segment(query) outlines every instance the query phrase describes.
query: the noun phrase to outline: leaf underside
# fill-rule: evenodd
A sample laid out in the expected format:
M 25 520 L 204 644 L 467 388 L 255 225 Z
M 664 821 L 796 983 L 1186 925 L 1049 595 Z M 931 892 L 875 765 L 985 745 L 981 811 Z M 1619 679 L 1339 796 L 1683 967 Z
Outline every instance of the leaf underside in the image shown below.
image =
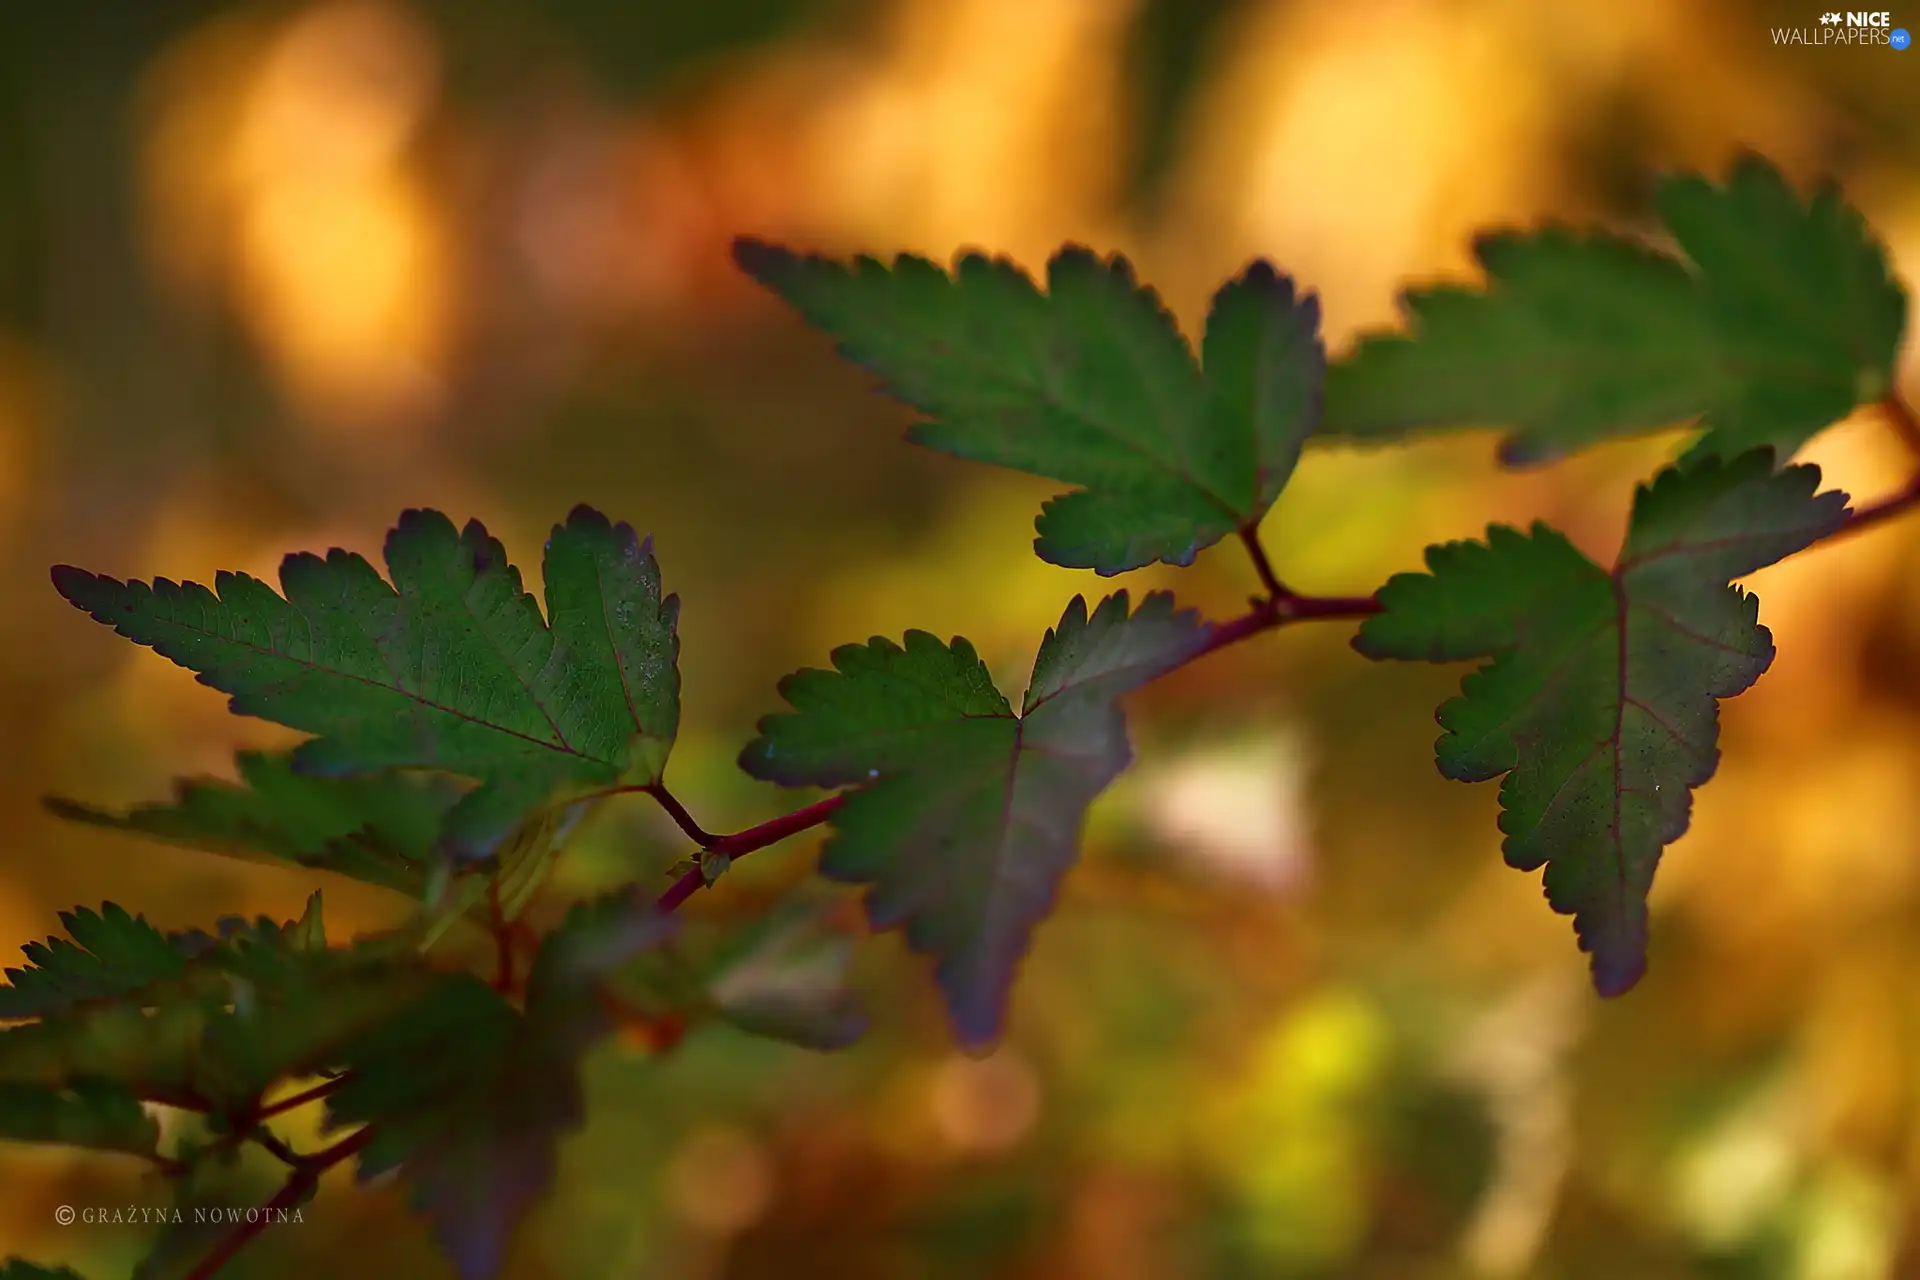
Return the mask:
M 943 452 L 1080 486 L 1046 504 L 1037 522 L 1036 553 L 1051 563 L 1113 575 L 1159 561 L 1181 566 L 1234 530 L 1256 526 L 1286 484 L 1319 417 L 1325 362 L 1318 301 L 1263 261 L 1254 263 L 1213 297 L 1202 346 L 1204 369 L 1153 291 L 1139 285 L 1127 260 L 1069 245 L 1049 260 L 1045 294 L 1010 260 L 961 255 L 950 274 L 922 257 L 899 256 L 890 267 L 866 256 L 844 264 L 744 239 L 734 246 L 739 267 L 838 340 L 841 354 L 874 374 L 889 393 L 925 416 L 908 438 Z
M 1626 992 L 1645 971 L 1646 899 L 1661 852 L 1688 828 L 1692 790 L 1709 780 L 1717 765 L 1718 702 L 1750 687 L 1768 667 L 1774 650 L 1754 597 L 1730 583 L 1806 547 L 1838 528 L 1847 513 L 1845 493 L 1815 494 L 1820 472 L 1809 465 L 1773 472 L 1773 454 L 1762 448 L 1729 462 L 1701 454 L 1638 490 L 1625 546 L 1611 571 L 1594 564 L 1551 528 L 1537 523 L 1530 533 L 1493 525 L 1485 542 L 1455 542 L 1427 550 L 1428 573 L 1395 575 L 1379 593 L 1383 611 L 1366 620 L 1353 643 L 1368 657 L 1439 662 L 1492 659 L 1462 680 L 1461 695 L 1440 707 L 1436 759 L 1443 776 L 1477 782 L 1506 774 L 1500 793 L 1506 860 L 1522 871 L 1545 866 L 1545 892 L 1554 910 L 1571 915 L 1602 995 Z
M 1745 155 L 1719 186 L 1691 174 L 1663 181 L 1655 203 L 1680 257 L 1613 234 L 1577 234 L 1558 227 L 1484 235 L 1474 245 L 1486 285 L 1422 287 L 1402 294 L 1407 332 L 1369 336 L 1329 370 L 1322 436 L 1383 443 L 1426 430 L 1484 427 L 1506 428 L 1501 457 L 1510 464 L 1547 461 L 1611 438 L 1696 422 L 1707 429 L 1694 451 L 1728 458 L 1768 445 L 1783 462 L 1821 430 L 1890 390 L 1905 320 L 1905 293 L 1864 221 L 1831 184 L 1803 201 L 1774 166 Z
M 293 752 L 293 765 L 302 773 L 332 777 L 399 768 L 438 769 L 481 782 L 448 812 L 444 833 L 449 850 L 465 858 L 489 857 L 533 809 L 616 783 L 643 785 L 657 780 L 678 727 L 677 597 L 661 595 L 660 574 L 649 542 L 583 505 L 552 530 L 545 556 L 546 619 L 501 547 L 476 520 L 460 532 L 438 511 L 407 511 L 386 539 L 390 586 L 363 557 L 343 551 L 288 556 L 281 568 L 282 595 L 248 575 L 222 572 L 212 590 L 194 583 L 121 582 L 64 565 L 53 570 L 54 585 L 68 600 L 119 633 L 198 673 L 199 681 L 231 695 L 231 709 L 317 735 Z
M 1130 615 L 1127 594 L 1120 591 L 1092 612 L 1078 596 L 1042 643 L 1021 713 L 1016 715 L 969 642 L 908 631 L 903 647 L 881 638 L 835 650 L 832 671 L 800 670 L 779 687 L 793 711 L 767 717 L 739 762 L 749 775 L 790 786 L 860 786 L 836 812 L 820 871 L 831 879 L 872 885 L 866 908 L 874 928 L 903 927 L 912 948 L 932 955 L 957 1036 L 969 1048 L 994 1040 L 1016 966 L 1074 856 L 1087 806 L 1126 766 L 1131 756 L 1118 698 L 1194 656 L 1210 633 L 1192 612 L 1175 612 L 1171 596 L 1155 592 Z

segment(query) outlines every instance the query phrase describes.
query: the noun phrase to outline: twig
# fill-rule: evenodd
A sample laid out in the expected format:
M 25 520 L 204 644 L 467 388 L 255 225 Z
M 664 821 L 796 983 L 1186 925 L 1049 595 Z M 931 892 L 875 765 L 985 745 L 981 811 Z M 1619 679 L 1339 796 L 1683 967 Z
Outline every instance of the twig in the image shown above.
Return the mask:
M 1291 595 L 1265 602 L 1257 602 L 1251 612 L 1226 622 L 1214 624 L 1207 644 L 1195 655 L 1196 659 L 1268 630 L 1298 621 L 1350 619 L 1361 618 L 1380 612 L 1381 606 L 1376 597 L 1321 597 Z
M 293 1150 L 289 1144 L 262 1126 L 257 1128 L 249 1136 L 251 1140 L 283 1163 L 294 1169 L 301 1169 L 307 1166 L 313 1157 Z
M 1278 579 L 1258 536 L 1257 527 L 1253 525 L 1245 525 L 1238 530 L 1239 537 L 1248 552 L 1260 581 L 1271 602 L 1294 597 L 1294 593 L 1284 586 Z
M 719 838 L 702 829 L 682 804 L 668 790 L 662 781 L 640 789 L 652 797 L 690 839 L 703 848 L 710 846 Z
M 331 1079 L 261 1108 L 253 1117 L 256 1122 L 272 1118 L 328 1096 L 344 1085 L 346 1081 L 344 1076 Z
M 735 834 L 710 839 L 703 849 L 703 856 L 722 855 L 736 859 L 824 822 L 845 802 L 845 795 L 836 795 Z M 657 908 L 664 913 L 671 913 L 706 884 L 705 871 L 697 866 L 681 876 L 657 901 Z
M 303 1157 L 279 1192 L 257 1212 L 250 1214 L 239 1228 L 221 1240 L 214 1250 L 183 1280 L 210 1280 L 250 1242 L 274 1221 L 279 1212 L 292 1208 L 316 1188 L 322 1175 L 329 1169 L 355 1155 L 372 1140 L 372 1128 L 364 1127 L 345 1139 L 311 1156 Z

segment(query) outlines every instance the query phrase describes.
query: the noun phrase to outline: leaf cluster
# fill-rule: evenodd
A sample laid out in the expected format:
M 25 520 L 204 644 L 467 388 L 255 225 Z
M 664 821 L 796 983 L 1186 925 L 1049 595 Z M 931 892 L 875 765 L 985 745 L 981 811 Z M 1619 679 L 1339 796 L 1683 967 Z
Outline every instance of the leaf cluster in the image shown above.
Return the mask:
M 981 1050 L 999 1038 L 1020 960 L 1078 854 L 1088 808 L 1131 762 L 1124 697 L 1216 649 L 1300 620 L 1359 619 L 1355 648 L 1372 660 L 1480 663 L 1439 711 L 1438 768 L 1462 782 L 1498 778 L 1507 861 L 1543 873 L 1551 908 L 1570 915 L 1602 995 L 1627 991 L 1645 972 L 1653 872 L 1718 763 L 1718 703 L 1749 688 L 1771 663 L 1773 643 L 1740 579 L 1807 547 L 1920 501 L 1920 485 L 1859 514 L 1792 453 L 1861 402 L 1880 401 L 1920 436 L 1891 387 L 1906 298 L 1860 218 L 1830 186 L 1805 200 L 1765 161 L 1744 158 L 1723 183 L 1678 176 L 1660 190 L 1666 248 L 1611 232 L 1501 231 L 1477 242 L 1485 282 L 1409 290 L 1404 331 L 1370 336 L 1329 365 L 1315 297 L 1268 261 L 1253 262 L 1212 295 L 1196 346 L 1124 260 L 1069 245 L 1046 263 L 1044 287 L 1004 258 L 832 260 L 743 239 L 735 259 L 917 414 L 913 442 L 1070 485 L 1038 514 L 1035 553 L 1107 577 L 1159 562 L 1182 566 L 1230 535 L 1246 546 L 1263 591 L 1244 616 L 1210 623 L 1166 593 L 1073 598 L 1045 637 L 1017 702 L 966 639 L 915 631 L 834 649 L 828 667 L 794 672 L 738 762 L 756 780 L 832 794 L 758 828 L 712 836 L 673 797 L 664 779 L 679 724 L 678 613 L 649 540 L 583 506 L 552 530 L 541 561 L 542 602 L 482 524 L 409 510 L 386 538 L 385 573 L 348 551 L 289 555 L 275 585 L 231 572 L 211 584 L 121 580 L 62 565 L 53 584 L 76 607 L 230 697 L 231 708 L 311 735 L 289 754 L 242 754 L 234 781 L 184 780 L 172 801 L 116 813 L 65 798 L 48 802 L 63 817 L 140 836 L 355 878 L 414 900 L 412 922 L 388 935 L 330 943 L 316 892 L 299 921 L 220 921 L 212 932 L 166 932 L 112 903 L 62 916 L 66 935 L 30 945 L 0 1004 L 0 1136 L 130 1154 L 182 1175 L 209 1153 L 255 1142 L 288 1164 L 290 1199 L 350 1158 L 362 1179 L 397 1170 L 463 1277 L 498 1274 L 520 1217 L 553 1181 L 559 1137 L 583 1120 L 582 1061 L 620 1027 L 668 1044 L 688 1023 L 709 1018 L 820 1050 L 850 1044 L 866 1027 L 847 975 L 854 941 L 829 902 L 798 897 L 742 928 L 678 931 L 672 911 L 753 851 L 827 822 L 821 877 L 863 887 L 865 921 L 927 955 L 960 1045 Z M 1425 567 L 1356 597 L 1307 597 L 1285 586 L 1258 534 L 1311 441 L 1386 442 L 1431 429 L 1500 427 L 1507 463 L 1544 461 L 1613 437 L 1675 425 L 1704 429 L 1684 456 L 1640 485 L 1620 552 L 1602 565 L 1544 523 L 1426 549 Z M 663 894 L 639 882 L 578 904 L 542 933 L 528 910 L 586 812 L 623 792 L 658 801 L 698 847 Z M 339 1142 L 316 1154 L 292 1152 L 267 1123 L 292 1106 L 321 1101 Z M 211 1146 L 162 1153 L 156 1105 L 199 1112 L 217 1136 Z M 454 935 L 489 939 L 496 963 L 485 971 L 441 944 Z

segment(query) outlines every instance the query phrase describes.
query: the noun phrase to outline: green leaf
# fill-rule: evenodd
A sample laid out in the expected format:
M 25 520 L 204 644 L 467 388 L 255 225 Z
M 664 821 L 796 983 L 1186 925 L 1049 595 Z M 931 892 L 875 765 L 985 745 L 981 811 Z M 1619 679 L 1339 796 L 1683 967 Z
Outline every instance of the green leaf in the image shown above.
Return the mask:
M 403 938 L 375 938 L 338 948 L 325 948 L 317 894 L 302 921 L 291 925 L 224 921 L 220 939 L 199 932 L 165 938 L 176 955 L 167 972 L 121 968 L 102 980 L 69 950 L 44 950 L 54 966 L 26 985 L 14 974 L 15 990 L 28 993 L 13 1008 L 32 1007 L 40 1020 L 0 1030 L 0 1085 L 59 1090 L 108 1081 L 143 1099 L 213 1111 L 242 1110 L 276 1079 L 310 1074 L 337 1064 L 342 1046 L 451 979 L 424 967 Z M 139 919 L 114 926 L 129 936 L 152 928 Z M 95 920 L 125 918 L 109 911 Z
M 210 779 L 181 780 L 172 804 L 145 804 L 119 814 L 63 798 L 49 798 L 46 806 L 60 817 L 246 859 L 330 871 L 416 896 L 421 894 L 434 843 L 446 813 L 465 790 L 448 776 L 391 772 L 344 778 L 311 777 L 296 771 L 289 753 L 242 752 L 236 757 L 239 784 Z
M 130 1090 L 114 1082 L 76 1080 L 60 1088 L 17 1084 L 0 1084 L 0 1140 L 68 1145 L 145 1156 L 155 1155 L 160 1137 L 159 1125 Z
M 320 892 L 313 892 L 301 920 L 281 925 L 263 917 L 251 923 L 240 917 L 226 917 L 216 922 L 217 937 L 197 929 L 167 934 L 109 901 L 98 914 L 82 907 L 60 917 L 73 939 L 52 938 L 23 946 L 30 968 L 5 970 L 9 985 L 0 989 L 0 1020 L 42 1016 L 89 1002 L 138 995 L 185 976 L 188 962 L 224 948 L 223 964 L 270 955 L 277 951 L 324 950 L 325 944 Z
M 800 900 L 786 902 L 738 936 L 718 959 L 707 989 L 719 1016 L 744 1031 L 813 1049 L 834 1050 L 851 1045 L 865 1033 L 869 1022 L 848 982 L 856 942 L 846 931 L 831 928 L 827 917 L 834 904 Z
M 131 916 L 117 904 L 106 902 L 98 913 L 80 907 L 59 917 L 69 936 L 23 946 L 30 968 L 5 970 L 8 986 L 0 989 L 0 1019 L 28 1018 L 90 1001 L 122 995 L 183 975 L 187 957 L 181 946 L 141 917 Z
M 345 1054 L 353 1073 L 327 1103 L 329 1125 L 374 1124 L 375 1135 L 361 1155 L 358 1174 L 363 1181 L 398 1166 L 412 1186 L 416 1205 L 433 1222 L 437 1236 L 463 1280 L 500 1274 L 514 1229 L 554 1178 L 559 1139 L 583 1119 L 580 1060 L 612 1026 L 595 993 L 599 978 L 668 938 L 674 923 L 646 900 L 624 891 L 576 907 L 536 954 L 523 1012 L 475 978 L 442 985 L 433 997 L 365 1036 Z
M 1091 616 L 1078 596 L 1041 645 L 1021 715 L 1014 714 L 970 644 L 957 638 L 948 646 L 925 632 L 908 631 L 903 648 L 881 638 L 833 651 L 834 671 L 804 670 L 785 679 L 779 689 L 795 711 L 766 717 L 739 762 L 751 776 L 789 786 L 862 786 L 837 811 L 820 870 L 831 879 L 874 884 L 866 905 L 875 928 L 904 926 L 910 946 L 933 955 L 957 1034 L 970 1047 L 995 1038 L 1007 992 L 1032 929 L 1050 908 L 1059 881 L 1074 857 L 1086 808 L 1131 760 L 1118 697 L 1181 664 L 1204 649 L 1211 630 L 1161 592 L 1147 596 L 1131 617 L 1123 591 L 1105 600 Z
M 1385 442 L 1427 429 L 1498 427 L 1509 430 L 1501 455 L 1509 464 L 1548 460 L 1607 439 L 1703 419 L 1709 431 L 1699 450 L 1725 457 L 1770 444 L 1783 461 L 1822 429 L 1887 392 L 1904 325 L 1905 294 L 1864 222 L 1831 184 L 1805 202 L 1767 161 L 1747 155 L 1719 187 L 1693 175 L 1666 179 L 1657 205 L 1685 260 L 1612 234 L 1578 235 L 1559 228 L 1485 235 L 1474 246 L 1488 281 L 1480 288 L 1447 285 L 1410 290 L 1402 296 L 1408 332 L 1368 337 L 1329 370 L 1323 436 Z
M 1717 766 L 1718 702 L 1751 687 L 1773 659 L 1771 635 L 1757 622 L 1758 600 L 1729 583 L 1794 553 L 1840 527 L 1848 498 L 1838 491 L 1815 495 L 1820 472 L 1807 465 L 1772 474 L 1773 454 L 1760 449 L 1729 463 L 1706 455 L 1665 471 L 1637 492 L 1626 542 L 1612 570 L 1600 568 L 1544 523 L 1527 533 L 1492 525 L 1485 542 L 1455 542 L 1427 550 L 1428 574 L 1397 574 L 1378 594 L 1384 610 L 1363 623 L 1354 645 L 1369 657 L 1442 662 L 1492 658 L 1462 681 L 1462 694 L 1440 707 L 1436 759 L 1443 776 L 1481 782 L 1506 773 L 1500 794 L 1506 861 L 1519 870 L 1546 866 L 1545 890 L 1553 910 L 1571 915 L 1601 994 L 1620 994 L 1635 984 L 1645 968 L 1646 899 L 1661 852 L 1688 828 L 1692 790 L 1708 781 Z
M 657 780 L 678 725 L 677 597 L 663 597 L 650 541 L 580 506 L 548 539 L 544 571 L 550 627 L 500 546 L 476 520 L 460 532 L 438 511 L 407 511 L 386 541 L 391 586 L 363 558 L 335 548 L 326 557 L 292 554 L 281 565 L 282 596 L 246 574 L 221 573 L 213 589 L 165 580 L 125 583 L 62 565 L 52 575 L 64 597 L 123 635 L 198 673 L 201 682 L 232 695 L 232 709 L 318 735 L 294 751 L 299 772 L 331 777 L 394 768 L 435 768 L 481 780 L 447 815 L 445 837 L 458 856 L 489 857 L 533 809 L 618 783 L 640 785 Z
M 1049 261 L 1046 295 L 1012 262 L 971 253 L 958 259 L 951 275 L 925 259 L 903 255 L 890 267 L 864 256 L 847 265 L 747 239 L 734 245 L 739 267 L 839 340 L 841 354 L 875 374 L 891 394 L 926 416 L 908 438 L 959 457 L 1026 471 L 1082 488 L 1048 502 L 1037 523 L 1036 553 L 1051 563 L 1112 575 L 1152 563 L 1191 564 L 1197 552 L 1235 530 L 1256 525 L 1285 485 L 1319 416 L 1324 361 L 1317 300 L 1260 261 L 1215 294 L 1203 344 L 1205 373 L 1154 292 L 1137 284 L 1127 260 L 1067 246 Z
M 1710 314 L 1739 376 L 1737 394 L 1730 402 L 1706 409 L 1710 431 L 1699 447 L 1729 458 L 1748 449 L 1771 445 L 1783 460 L 1826 426 L 1846 416 L 1856 404 L 1877 401 L 1891 391 L 1906 318 L 1906 292 L 1893 276 L 1885 251 L 1837 187 L 1829 182 L 1804 203 L 1776 168 L 1749 155 L 1736 164 L 1722 188 L 1695 176 L 1676 176 L 1663 184 L 1657 200 L 1664 223 L 1700 274 Z

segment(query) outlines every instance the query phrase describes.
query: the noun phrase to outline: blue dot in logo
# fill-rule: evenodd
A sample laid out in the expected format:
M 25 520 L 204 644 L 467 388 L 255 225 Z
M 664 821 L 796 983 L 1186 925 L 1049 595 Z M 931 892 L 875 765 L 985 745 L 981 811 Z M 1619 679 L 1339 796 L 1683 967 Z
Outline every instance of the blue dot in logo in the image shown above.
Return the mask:
M 1904 50 L 1908 48 L 1911 42 L 1911 36 L 1905 28 L 1896 28 L 1889 33 L 1889 44 L 1895 50 Z

